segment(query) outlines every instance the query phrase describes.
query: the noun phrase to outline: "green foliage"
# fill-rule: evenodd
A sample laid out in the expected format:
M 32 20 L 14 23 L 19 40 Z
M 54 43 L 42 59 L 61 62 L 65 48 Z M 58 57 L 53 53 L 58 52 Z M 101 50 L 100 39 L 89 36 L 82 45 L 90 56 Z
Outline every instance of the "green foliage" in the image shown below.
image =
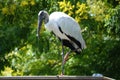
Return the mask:
M 75 18 L 76 20 L 80 25 L 82 30 L 82 34 L 86 42 L 87 48 L 79 55 L 74 54 L 76 53 L 71 53 L 68 61 L 65 66 L 65 74 L 68 75 L 91 75 L 94 73 L 100 73 L 104 75 L 105 76 L 111 77 L 116 79 L 120 79 L 119 74 L 120 73 L 119 68 L 120 67 L 119 63 L 120 59 L 119 60 L 120 44 L 120 1 L 115 0 L 111 1 L 105 0 L 100 1 L 94 0 L 62 0 L 64 1 L 58 0 L 19 0 L 0 0 L 0 71 L 0 75 L 3 76 L 13 76 L 36 75 L 56 75 L 61 73 L 61 44 L 57 38 L 52 34 L 50 32 L 46 31 L 44 27 L 43 26 L 40 35 L 40 39 L 39 41 L 36 37 L 37 21 L 37 15 L 40 10 L 46 10 L 50 13 L 54 11 L 62 11 Z M 70 49 L 66 48 L 65 51 L 66 52 Z M 116 2 L 115 4 L 112 2 Z
M 119 25 L 120 21 L 120 16 L 119 18 L 120 12 L 120 5 L 119 5 L 114 9 L 109 9 L 108 13 L 110 13 L 108 15 L 110 16 L 104 19 L 105 21 L 105 25 L 104 25 L 106 29 L 107 27 L 107 33 L 111 36 L 115 38 L 118 37 L 120 37 L 118 34 L 120 34 L 120 23 Z

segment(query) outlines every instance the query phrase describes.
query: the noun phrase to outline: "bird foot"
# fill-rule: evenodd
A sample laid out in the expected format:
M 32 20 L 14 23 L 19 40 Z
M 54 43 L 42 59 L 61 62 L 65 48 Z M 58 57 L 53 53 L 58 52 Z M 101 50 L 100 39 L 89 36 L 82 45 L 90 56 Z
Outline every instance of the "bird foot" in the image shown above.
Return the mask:
M 58 76 L 64 76 L 64 74 L 62 73 Z

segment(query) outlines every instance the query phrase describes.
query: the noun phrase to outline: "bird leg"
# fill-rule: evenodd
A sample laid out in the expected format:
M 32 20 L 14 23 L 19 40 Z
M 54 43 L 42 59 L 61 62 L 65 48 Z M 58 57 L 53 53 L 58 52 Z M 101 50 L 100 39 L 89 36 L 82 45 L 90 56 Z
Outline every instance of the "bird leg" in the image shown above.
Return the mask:
M 64 65 L 68 59 L 70 53 L 78 50 L 80 48 L 74 49 L 76 50 L 71 50 L 65 54 L 65 55 L 64 57 L 64 52 L 63 43 L 62 45 L 62 73 L 61 74 L 63 77 L 64 73 Z
M 71 50 L 65 54 L 64 59 L 64 65 L 68 59 L 70 53 L 78 50 L 80 48 L 78 48 L 74 50 Z
M 62 71 L 61 75 L 63 76 L 64 74 L 64 66 L 66 62 L 68 59 L 69 54 L 70 52 L 66 53 L 64 57 L 64 53 L 62 53 Z
M 67 53 L 66 53 L 64 57 L 64 65 L 68 59 L 68 57 L 71 51 Z
M 62 44 L 62 71 L 61 75 L 64 75 L 64 49 L 63 44 L 63 40 L 61 40 Z

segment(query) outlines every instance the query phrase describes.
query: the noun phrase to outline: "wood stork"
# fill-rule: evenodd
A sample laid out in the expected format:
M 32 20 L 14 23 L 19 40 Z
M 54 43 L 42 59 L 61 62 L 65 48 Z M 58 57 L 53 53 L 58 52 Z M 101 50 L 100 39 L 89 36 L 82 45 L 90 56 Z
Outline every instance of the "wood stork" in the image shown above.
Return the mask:
M 50 31 L 54 33 L 60 40 L 62 44 L 62 54 L 63 52 L 62 57 L 62 74 L 64 74 L 64 65 L 67 59 L 68 59 L 69 53 L 73 51 L 78 54 L 86 47 L 85 42 L 83 39 L 83 38 L 81 34 L 81 29 L 79 25 L 73 18 L 62 12 L 54 12 L 49 15 L 46 11 L 43 10 L 39 12 L 38 15 L 38 24 L 37 35 L 39 38 L 39 34 L 43 20 L 45 24 L 45 28 Z M 63 46 L 69 47 L 71 50 L 70 52 L 66 53 L 65 57 L 64 54 L 64 50 Z

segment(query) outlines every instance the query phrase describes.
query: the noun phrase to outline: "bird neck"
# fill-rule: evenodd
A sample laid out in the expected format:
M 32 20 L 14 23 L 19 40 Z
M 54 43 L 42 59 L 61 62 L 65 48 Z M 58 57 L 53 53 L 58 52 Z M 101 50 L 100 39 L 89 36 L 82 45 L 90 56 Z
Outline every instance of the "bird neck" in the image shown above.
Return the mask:
M 50 15 L 46 14 L 44 19 L 44 23 L 47 24 L 49 20 L 49 16 Z

